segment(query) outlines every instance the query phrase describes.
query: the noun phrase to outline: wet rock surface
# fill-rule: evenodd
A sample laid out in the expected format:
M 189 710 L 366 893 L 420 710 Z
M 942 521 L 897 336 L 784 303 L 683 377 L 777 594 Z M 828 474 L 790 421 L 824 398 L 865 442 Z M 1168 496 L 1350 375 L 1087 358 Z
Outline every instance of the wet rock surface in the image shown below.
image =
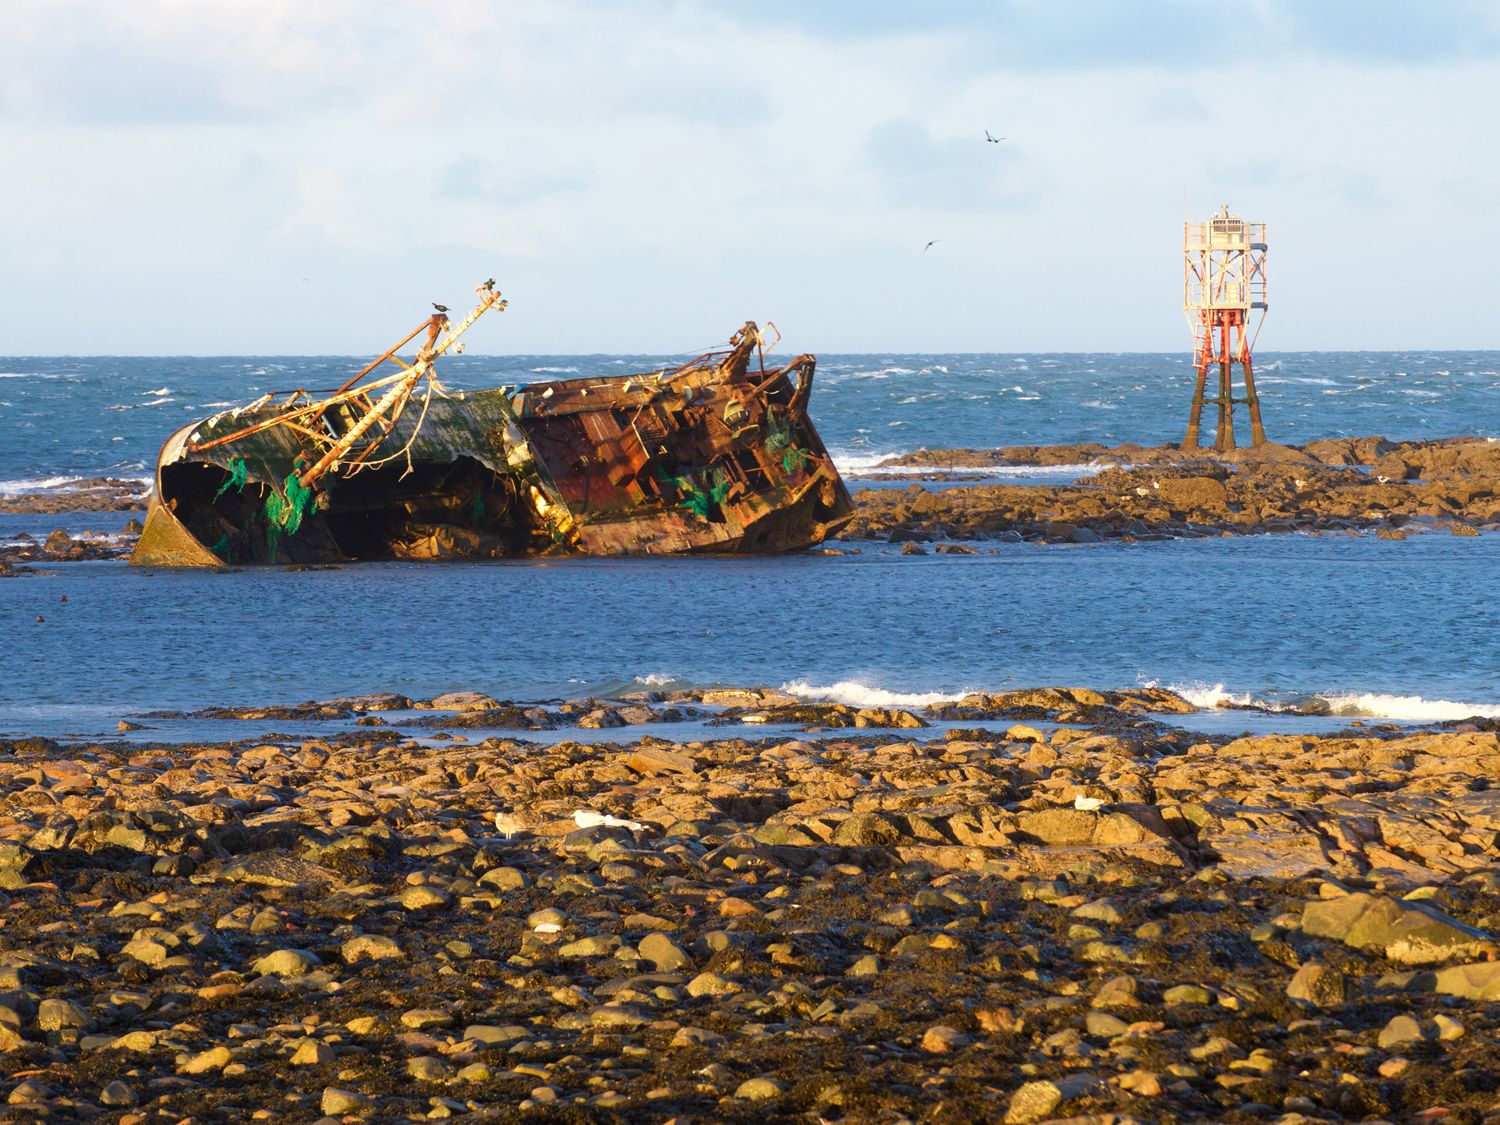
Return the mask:
M 951 706 L 987 724 L 944 733 L 844 724 L 817 740 L 728 728 L 715 740 L 533 743 L 512 736 L 425 744 L 380 727 L 321 740 L 174 746 L 0 742 L 0 1025 L 8 1116 L 114 1120 L 405 1120 L 1048 1121 L 1482 1121 L 1499 1119 L 1500 878 L 1497 734 L 1483 730 L 1351 730 L 1321 736 L 1198 739 L 1159 721 L 1182 703 L 1168 693 L 1055 689 L 975 695 Z M 709 701 L 758 713 L 775 695 L 726 692 Z
M 105 477 L 93 477 L 69 482 L 65 487 L 40 488 L 35 492 L 0 495 L 0 513 L 30 513 L 41 514 L 75 512 L 146 511 L 148 488 L 142 481 Z
M 1412 532 L 1438 530 L 1460 535 L 1500 529 L 1500 444 L 1481 437 L 1398 443 L 1371 437 L 1312 442 L 1303 448 L 1273 445 L 1216 455 L 1210 450 L 1185 452 L 1175 447 L 1097 446 L 1020 447 L 996 450 L 925 450 L 889 460 L 887 466 L 993 467 L 1086 464 L 1101 470 L 1074 485 L 989 484 L 928 490 L 915 483 L 904 489 L 864 489 L 856 494 L 858 514 L 842 535 L 847 539 L 883 539 L 895 542 L 1002 539 L 1065 543 L 1200 537 L 1267 532 L 1379 532 L 1385 538 L 1401 538 Z
M 18 534 L 12 541 L 0 546 L 0 575 L 34 573 L 33 567 L 26 564 L 89 561 L 104 559 L 121 559 L 127 557 L 138 535 L 139 529 L 128 526 L 120 534 L 112 535 L 88 532 L 73 536 L 63 529 L 55 530 L 40 541 L 28 533 Z

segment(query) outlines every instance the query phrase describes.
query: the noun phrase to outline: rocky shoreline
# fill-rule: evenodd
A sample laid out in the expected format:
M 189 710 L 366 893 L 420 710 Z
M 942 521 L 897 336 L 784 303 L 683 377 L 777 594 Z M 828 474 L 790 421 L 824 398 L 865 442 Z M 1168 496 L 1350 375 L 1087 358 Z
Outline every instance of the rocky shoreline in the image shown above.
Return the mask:
M 65 486 L 40 488 L 35 492 L 0 495 L 0 513 L 25 514 L 57 514 L 75 512 L 145 511 L 149 494 L 148 486 L 140 481 L 103 477 L 94 477 L 71 482 Z
M 1400 539 L 1415 531 L 1443 531 L 1464 536 L 1500 529 L 1500 444 L 1480 437 L 1397 443 L 1370 437 L 1313 442 L 1304 447 L 1270 445 L 1217 456 L 1208 450 L 1189 454 L 1175 447 L 1081 445 L 980 450 L 927 450 L 883 462 L 882 470 L 921 470 L 942 475 L 977 468 L 1077 465 L 1099 470 L 1083 481 L 1068 485 L 982 484 L 929 490 L 915 483 L 904 489 L 864 489 L 856 494 L 858 512 L 843 538 L 903 542 L 994 540 L 1089 543 L 1107 539 L 1138 540 L 1288 532 L 1375 532 L 1383 538 Z
M 1271 445 L 1224 454 L 1163 447 L 1080 445 L 920 451 L 885 461 L 877 468 L 884 479 L 910 479 L 906 488 L 858 488 L 859 476 L 851 477 L 858 514 L 838 540 L 901 542 L 913 553 L 925 553 L 924 543 L 938 543 L 941 553 L 972 553 L 971 542 L 1089 543 L 1272 533 L 1371 533 L 1390 540 L 1433 531 L 1467 536 L 1500 529 L 1500 444 L 1480 437 L 1404 442 L 1366 437 L 1318 441 L 1302 447 Z M 24 536 L 0 548 L 0 576 L 29 573 L 28 564 L 127 557 L 140 528 L 132 519 L 118 536 L 52 534 L 43 542 Z M 99 478 L 74 489 L 0 497 L 0 513 L 130 512 L 144 509 L 146 495 L 138 483 Z M 1091 474 L 1075 484 L 987 484 L 982 471 L 1010 467 L 1045 467 L 1086 466 Z
M 615 730 L 549 746 L 487 731 L 514 720 L 582 726 L 598 700 L 528 708 L 469 693 L 420 702 L 382 695 L 310 705 L 327 717 L 376 721 L 324 737 L 178 745 L 0 740 L 0 1033 L 5 1119 L 216 1120 L 892 1121 L 1116 1122 L 1500 1121 L 1500 798 L 1500 739 L 1489 722 L 1334 730 L 1322 736 L 1203 737 L 1171 724 L 1191 706 L 1170 692 L 1040 688 L 899 711 L 802 704 L 773 692 L 646 694 L 612 703 Z M 711 707 L 730 721 L 711 739 L 672 742 L 631 734 L 632 722 Z M 379 724 L 410 707 L 452 721 L 423 735 Z M 286 713 L 235 708 L 249 731 Z M 801 734 L 757 730 L 771 720 L 804 724 Z

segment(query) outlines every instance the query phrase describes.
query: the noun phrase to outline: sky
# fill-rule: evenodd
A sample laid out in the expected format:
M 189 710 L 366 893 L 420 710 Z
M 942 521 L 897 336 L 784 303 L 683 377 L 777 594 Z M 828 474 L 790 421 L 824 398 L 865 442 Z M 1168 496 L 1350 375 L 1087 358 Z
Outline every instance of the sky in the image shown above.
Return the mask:
M 1493 281 L 1500 243 L 1492 213 L 1500 191 L 1500 5 L 1474 0 L 934 0 L 618 0 L 6 0 L 7 63 L 0 71 L 1 354 L 377 354 L 425 318 L 432 300 L 467 310 L 475 283 L 493 275 L 512 304 L 469 332 L 470 351 L 502 354 L 677 353 L 719 344 L 746 319 L 775 322 L 794 352 L 1173 351 L 1191 347 L 1182 311 L 1182 223 L 1220 207 L 1269 225 L 1270 305 L 1261 350 L 1500 348 Z

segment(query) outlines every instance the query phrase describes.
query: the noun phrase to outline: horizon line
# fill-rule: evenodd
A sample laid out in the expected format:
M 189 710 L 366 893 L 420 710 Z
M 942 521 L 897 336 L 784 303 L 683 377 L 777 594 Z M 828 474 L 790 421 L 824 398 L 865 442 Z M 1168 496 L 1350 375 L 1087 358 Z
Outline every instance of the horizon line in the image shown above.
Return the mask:
M 232 359 L 367 360 L 373 353 L 224 352 L 220 353 L 179 352 L 65 352 L 0 354 L 0 361 L 99 359 Z M 1127 356 L 1192 356 L 1192 349 L 1027 349 L 1000 351 L 967 350 L 865 351 L 828 350 L 820 354 L 827 356 L 875 357 L 1090 355 Z M 1385 354 L 1403 354 L 1415 352 L 1435 352 L 1500 353 L 1500 346 L 1452 346 L 1440 347 L 1409 345 L 1389 348 L 1339 348 L 1335 347 L 1266 349 L 1253 354 L 1269 356 L 1296 354 L 1314 355 L 1344 353 Z M 529 358 L 670 357 L 704 354 L 697 351 L 535 352 L 525 351 L 501 353 L 467 351 L 462 356 L 441 358 Z M 767 352 L 767 356 L 795 356 L 798 352 Z

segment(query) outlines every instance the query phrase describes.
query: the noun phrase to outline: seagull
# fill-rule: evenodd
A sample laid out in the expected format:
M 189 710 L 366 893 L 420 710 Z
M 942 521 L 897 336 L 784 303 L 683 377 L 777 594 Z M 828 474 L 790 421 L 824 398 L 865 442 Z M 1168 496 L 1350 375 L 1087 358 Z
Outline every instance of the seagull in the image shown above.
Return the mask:
M 942 240 L 940 239 L 934 239 L 927 242 L 923 249 L 924 253 L 933 245 Z
M 607 827 L 621 827 L 637 832 L 644 830 L 645 825 L 639 822 L 596 812 L 592 810 L 581 809 L 574 811 L 573 820 L 580 828 Z
M 1103 807 L 1107 802 L 1098 798 L 1088 797 L 1081 793 L 1077 793 L 1074 799 L 1074 808 L 1081 811 L 1096 811 Z
M 1005 140 L 1005 137 L 993 137 L 986 128 L 985 133 L 986 140 L 991 143 L 999 143 Z
M 449 310 L 447 306 L 433 302 L 432 306 L 437 312 L 446 314 Z
M 495 814 L 494 820 L 496 829 L 508 839 L 519 833 L 529 835 L 537 824 L 537 819 L 531 815 L 500 811 Z

